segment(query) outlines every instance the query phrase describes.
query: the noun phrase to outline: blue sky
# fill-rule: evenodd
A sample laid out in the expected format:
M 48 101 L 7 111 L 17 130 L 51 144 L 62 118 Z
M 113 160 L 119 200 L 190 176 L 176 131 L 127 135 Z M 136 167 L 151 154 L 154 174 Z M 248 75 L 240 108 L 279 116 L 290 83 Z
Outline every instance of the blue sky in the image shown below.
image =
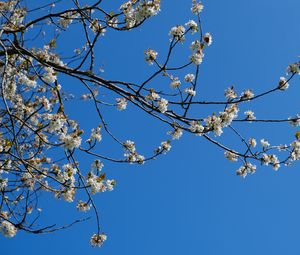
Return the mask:
M 199 137 L 184 134 L 182 139 L 173 143 L 171 152 L 165 156 L 141 166 L 105 163 L 104 169 L 110 178 L 115 178 L 118 184 L 113 192 L 98 195 L 95 199 L 99 209 L 102 228 L 108 235 L 108 240 L 101 249 L 91 248 L 88 243 L 90 236 L 95 230 L 95 223 L 93 219 L 66 230 L 46 235 L 35 235 L 19 232 L 15 238 L 9 239 L 0 236 L 1 254 L 66 254 L 121 254 L 140 255 L 165 254 L 248 255 L 252 254 L 293 255 L 300 254 L 300 184 L 299 164 L 275 172 L 270 168 L 259 166 L 256 174 L 244 179 L 235 176 L 235 170 L 240 166 L 224 159 L 223 152 Z M 285 73 L 285 69 L 288 64 L 296 61 L 299 54 L 300 37 L 298 29 L 300 1 L 294 0 L 262 0 L 242 1 L 238 0 L 220 1 L 212 0 L 206 2 L 202 17 L 204 31 L 213 33 L 213 45 L 207 49 L 200 73 L 198 99 L 223 99 L 224 89 L 233 84 L 240 91 L 248 87 L 257 92 L 272 88 Z M 97 47 L 98 60 L 97 64 L 105 69 L 103 77 L 137 81 L 143 80 L 152 70 L 143 59 L 143 51 L 150 47 L 156 49 L 162 57 L 168 45 L 168 31 L 174 25 L 183 24 L 191 18 L 189 0 L 163 0 L 161 13 L 147 22 L 144 26 L 133 31 L 121 33 L 108 32 Z M 106 117 L 123 140 L 132 138 L 136 140 L 138 149 L 145 152 L 165 139 L 168 128 L 135 110 L 130 104 L 126 112 L 107 111 Z M 258 118 L 276 117 L 281 118 L 294 115 L 299 111 L 299 77 L 293 80 L 289 91 L 278 93 L 245 105 L 245 110 L 253 108 Z M 246 137 L 266 138 L 273 144 L 288 143 L 293 140 L 296 129 L 286 124 L 275 125 L 257 124 L 237 125 Z M 47 222 L 68 222 L 87 215 L 78 214 L 73 206 L 42 194 L 41 201 Z M 70 114 L 79 120 L 83 129 L 95 125 L 94 116 L 76 100 L 69 105 Z M 62 42 L 60 50 L 67 49 L 75 41 L 77 36 L 75 32 Z M 193 110 L 194 115 L 222 110 L 214 107 L 207 110 L 200 108 Z M 226 130 L 223 141 L 238 146 Z M 174 62 L 184 61 L 183 54 L 177 54 Z M 66 79 L 66 89 L 71 89 L 72 83 Z M 90 161 L 83 159 L 82 165 L 89 165 Z M 107 145 L 107 152 L 115 152 Z

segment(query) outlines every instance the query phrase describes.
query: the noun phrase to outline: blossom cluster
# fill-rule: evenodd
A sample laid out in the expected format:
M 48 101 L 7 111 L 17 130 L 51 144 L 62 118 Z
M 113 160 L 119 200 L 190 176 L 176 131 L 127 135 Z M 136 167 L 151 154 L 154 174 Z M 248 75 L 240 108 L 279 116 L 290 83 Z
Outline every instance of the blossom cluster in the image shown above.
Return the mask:
M 132 28 L 140 24 L 146 19 L 153 16 L 157 15 L 160 10 L 160 0 L 142 1 L 139 5 L 135 4 L 138 2 L 135 0 L 131 0 L 119 6 L 122 12 L 123 12 L 125 16 L 125 20 L 127 28 Z
M 163 154 L 169 153 L 174 143 L 182 137 L 184 132 L 206 139 L 224 150 L 224 155 L 227 160 L 240 163 L 240 167 L 236 170 L 237 175 L 244 177 L 257 171 L 256 164 L 272 167 L 276 171 L 283 165 L 287 166 L 300 159 L 300 131 L 296 132 L 295 140 L 285 145 L 273 145 L 265 138 L 244 137 L 235 127 L 235 122 L 246 123 L 265 122 L 251 108 L 248 103 L 276 91 L 282 93 L 292 86 L 291 79 L 300 73 L 300 61 L 287 66 L 286 75 L 280 76 L 273 89 L 260 93 L 247 88 L 239 93 L 233 85 L 225 90 L 223 101 L 203 101 L 204 94 L 199 89 L 199 70 L 213 41 L 212 35 L 204 31 L 201 22 L 204 5 L 197 0 L 192 0 L 190 10 L 194 19 L 189 19 L 184 23 L 175 25 L 166 31 L 166 42 L 169 47 L 166 55 L 148 47 L 144 52 L 144 60 L 153 73 L 143 81 L 120 81 L 109 77 L 105 79 L 95 59 L 98 55 L 95 49 L 96 41 L 110 30 L 121 31 L 134 29 L 160 12 L 160 0 L 130 0 L 121 5 L 116 12 L 102 9 L 101 1 L 95 6 L 90 4 L 68 8 L 55 12 L 55 4 L 51 3 L 45 7 L 36 8 L 37 20 L 27 9 L 24 1 L 0 1 L 1 25 L 0 40 L 1 44 L 0 55 L 1 92 L 0 98 L 0 189 L 4 202 L 0 207 L 0 232 L 7 237 L 14 237 L 20 228 L 29 232 L 42 232 L 43 228 L 36 230 L 35 220 L 43 212 L 38 206 L 37 192 L 49 192 L 56 198 L 73 204 L 79 212 L 97 211 L 93 199 L 94 195 L 115 190 L 116 180 L 108 178 L 105 172 L 104 163 L 108 161 L 121 163 L 142 164 Z M 170 137 L 159 140 L 158 145 L 149 156 L 137 150 L 136 141 L 117 137 L 116 133 L 125 130 L 119 123 L 116 129 L 106 122 L 106 107 L 118 112 L 115 116 L 120 116 L 135 107 L 169 127 L 162 135 Z M 73 27 L 82 29 L 84 38 L 81 46 L 70 45 L 72 56 L 62 54 L 60 49 L 55 47 L 64 33 L 68 33 Z M 83 105 L 96 116 L 97 122 L 87 129 L 81 126 L 85 127 L 91 122 L 79 123 L 77 113 L 70 110 L 72 103 L 79 103 Z M 222 144 L 220 138 L 228 130 L 232 131 L 246 148 L 241 151 Z M 95 247 L 101 247 L 108 237 L 101 231 L 98 218 L 97 232 L 90 238 L 90 244 Z M 106 144 L 111 141 L 120 149 L 117 157 L 106 156 Z M 300 127 L 300 114 L 296 116 L 271 122 L 287 122 L 293 127 Z M 213 105 L 216 109 L 207 111 L 198 110 L 197 106 Z M 90 167 L 80 163 L 83 157 L 92 158 Z M 182 47 L 182 54 L 187 54 L 182 58 L 176 58 L 176 49 Z M 67 76 L 74 89 L 70 94 L 69 89 L 70 85 L 65 83 Z M 184 59 L 184 63 L 173 66 L 179 59 Z M 31 37 L 36 32 L 38 40 Z M 108 119 L 120 120 L 109 115 Z M 49 7 L 46 16 L 43 11 Z M 18 217 L 14 217 L 15 210 Z

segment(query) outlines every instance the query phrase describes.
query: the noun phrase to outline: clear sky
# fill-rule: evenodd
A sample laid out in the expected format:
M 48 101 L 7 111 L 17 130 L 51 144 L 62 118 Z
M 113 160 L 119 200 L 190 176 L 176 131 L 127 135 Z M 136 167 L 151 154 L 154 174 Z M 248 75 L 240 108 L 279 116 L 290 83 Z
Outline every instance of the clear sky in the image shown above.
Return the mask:
M 115 178 L 118 184 L 113 192 L 101 194 L 95 197 L 100 213 L 101 227 L 109 236 L 102 249 L 91 248 L 88 243 L 91 234 L 95 232 L 95 223 L 93 219 L 68 229 L 53 234 L 35 235 L 19 232 L 15 238 L 9 239 L 0 236 L 0 254 L 19 255 L 56 254 L 91 255 L 95 254 L 112 255 L 120 254 L 141 255 L 165 254 L 246 255 L 254 254 L 291 255 L 300 254 L 300 177 L 299 164 L 274 172 L 271 168 L 258 166 L 257 173 L 244 179 L 237 177 L 234 172 L 240 165 L 226 161 L 221 150 L 199 137 L 184 134 L 181 140 L 174 142 L 169 154 L 142 166 L 122 165 L 106 163 L 104 169 L 110 178 Z M 273 87 L 284 73 L 288 64 L 297 61 L 300 46 L 299 21 L 300 0 L 254 0 L 250 1 L 234 0 L 203 1 L 205 6 L 202 16 L 204 31 L 213 33 L 213 45 L 207 49 L 200 71 L 198 99 L 223 99 L 224 89 L 233 84 L 240 90 L 250 88 L 257 92 Z M 143 60 L 143 51 L 150 47 L 156 49 L 162 57 L 168 45 L 168 32 L 173 25 L 186 23 L 193 15 L 189 12 L 191 5 L 189 0 L 162 0 L 162 10 L 160 14 L 146 22 L 144 26 L 133 31 L 121 33 L 108 32 L 97 47 L 98 65 L 105 69 L 103 77 L 137 81 L 144 79 L 152 69 Z M 106 118 L 112 123 L 113 128 L 124 139 L 136 139 L 139 151 L 146 152 L 165 139 L 168 128 L 138 112 L 131 116 L 131 105 L 125 112 L 112 111 Z M 277 117 L 282 118 L 294 115 L 300 110 L 299 95 L 300 79 L 296 76 L 287 92 L 279 93 L 245 105 L 245 110 L 253 109 L 259 118 Z M 237 125 L 246 137 L 266 138 L 273 144 L 288 143 L 293 140 L 296 129 L 284 124 L 276 125 Z M 78 214 L 74 204 L 68 204 L 43 194 L 40 199 L 48 223 L 67 222 L 89 215 Z M 95 124 L 92 115 L 76 101 L 70 104 L 71 113 L 81 122 L 83 127 Z M 62 42 L 62 50 L 67 49 L 76 39 L 76 32 Z M 225 132 L 223 141 L 230 143 L 230 136 Z M 207 110 L 199 108 L 193 112 L 198 115 Z M 185 60 L 178 53 L 176 61 Z M 210 112 L 222 110 L 211 107 Z

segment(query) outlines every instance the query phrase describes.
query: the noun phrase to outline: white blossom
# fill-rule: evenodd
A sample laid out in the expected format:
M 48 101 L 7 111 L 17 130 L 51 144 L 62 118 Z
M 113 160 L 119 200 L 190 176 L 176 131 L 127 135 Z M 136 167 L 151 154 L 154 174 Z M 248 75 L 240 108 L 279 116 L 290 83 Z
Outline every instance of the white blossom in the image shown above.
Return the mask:
M 87 203 L 88 202 L 84 202 L 80 200 L 79 200 L 76 207 L 79 211 L 84 212 L 89 211 L 91 207 L 91 204 Z
M 64 143 L 64 147 L 69 150 L 72 150 L 79 147 L 81 145 L 81 141 L 82 141 L 81 137 L 76 135 L 72 135 L 66 134 L 68 135 L 62 134 L 60 138 L 60 140 Z
M 184 92 L 189 95 L 191 96 L 195 96 L 196 95 L 196 91 L 192 88 L 194 87 L 189 87 L 185 89 Z
M 104 166 L 104 164 L 99 160 L 97 159 L 93 161 L 92 166 L 91 164 L 92 169 L 97 169 L 95 170 L 101 171 Z
M 106 240 L 107 240 L 107 236 L 103 233 L 101 234 L 93 234 L 90 240 L 90 244 L 94 247 L 101 247 Z
M 253 147 L 256 147 L 257 143 L 255 139 L 254 138 L 250 138 L 249 141 L 249 145 Z
M 161 97 L 153 90 L 155 89 L 150 89 L 149 92 L 146 97 L 145 97 L 147 101 L 154 101 L 159 99 Z
M 190 29 L 192 34 L 196 33 L 198 30 L 198 24 L 193 20 L 189 20 L 186 24 L 185 22 L 185 26 L 186 26 Z
M 151 49 L 149 49 L 144 52 L 145 56 L 145 59 L 148 64 L 152 65 L 155 60 L 156 60 L 158 53 L 155 51 Z
M 203 134 L 204 128 L 200 123 L 201 122 L 191 121 L 190 125 L 189 130 L 199 136 L 201 136 Z
M 55 82 L 57 78 L 57 74 L 56 73 L 52 67 L 45 67 L 45 72 L 43 76 L 43 80 L 48 83 L 51 84 Z
M 129 151 L 133 153 L 134 152 L 136 151 L 135 144 L 134 142 L 130 140 L 126 140 L 123 144 L 124 148 Z
M 210 46 L 212 43 L 212 35 L 209 33 L 207 33 L 203 35 L 203 40 L 207 46 Z
M 2 178 L 0 175 L 0 191 L 4 191 L 7 186 L 8 180 L 8 178 Z
M 202 62 L 204 54 L 203 56 L 203 54 L 199 52 L 200 53 L 194 53 L 194 54 L 190 56 L 190 61 L 192 62 L 196 65 L 200 65 Z
M 37 83 L 34 77 L 30 77 L 29 79 L 28 75 L 27 75 L 23 73 L 19 73 L 19 77 L 18 82 L 21 84 L 27 85 L 29 87 L 35 88 L 37 85 Z
M 261 139 L 260 142 L 263 147 L 269 147 L 270 145 L 270 144 L 267 140 L 263 139 Z
M 110 18 L 107 22 L 108 26 L 112 27 L 113 28 L 117 28 L 118 26 L 118 18 L 117 17 L 114 17 Z
M 196 40 L 192 42 L 190 46 L 190 49 L 193 51 L 197 52 L 201 52 L 203 48 L 203 46 L 199 40 Z
M 287 74 L 291 74 L 289 73 L 293 74 L 296 73 L 300 73 L 300 66 L 297 62 L 296 64 L 292 64 L 288 65 L 287 69 L 286 70 Z
M 285 90 L 288 89 L 289 85 L 289 84 L 286 78 L 284 77 L 280 77 L 278 88 L 281 90 Z
M 237 94 L 235 91 L 233 86 L 225 90 L 225 96 L 227 99 L 228 100 L 232 100 L 236 98 L 237 98 L 238 95 Z
M 246 115 L 246 119 L 249 120 L 254 120 L 257 118 L 254 116 L 254 112 L 250 110 L 246 111 L 243 113 Z
M 270 156 L 264 153 L 262 156 L 261 160 L 263 165 L 269 165 L 269 164 L 271 161 L 269 157 Z
M 92 31 L 96 34 L 104 35 L 106 32 L 107 31 L 101 23 L 98 23 L 100 22 L 96 19 L 94 19 L 94 21 L 93 19 L 91 23 L 90 21 L 90 26 L 89 26 Z
M 204 7 L 202 3 L 198 3 L 197 0 L 193 0 L 193 4 L 191 9 L 192 13 L 197 14 L 198 14 L 202 11 Z
M 75 189 L 74 188 L 70 188 L 66 190 L 63 194 L 64 199 L 66 202 L 70 202 L 70 203 L 74 201 L 75 191 Z
M 300 116 L 298 113 L 295 117 L 291 117 L 287 118 L 289 119 L 289 124 L 294 127 L 300 126 Z
M 248 174 L 252 174 L 256 172 L 256 166 L 250 163 L 251 162 L 247 162 L 236 171 L 237 175 L 241 176 L 245 178 L 247 175 Z
M 170 151 L 171 147 L 171 145 L 170 141 L 165 141 L 161 142 L 161 147 L 164 152 L 165 153 L 169 151 Z
M 94 129 L 94 127 L 91 131 L 90 141 L 91 139 L 91 141 L 95 140 L 99 142 L 102 140 L 101 129 L 102 129 L 101 126 L 98 126 L 98 127 Z
M 116 183 L 115 180 L 107 180 L 106 182 L 106 186 L 108 191 L 113 191 L 114 187 Z
M 254 93 L 250 90 L 248 90 L 250 89 L 246 90 L 242 93 L 241 98 L 242 99 L 250 99 L 254 97 Z
M 175 79 L 174 77 L 170 85 L 171 88 L 175 89 L 179 87 L 180 87 L 181 83 L 181 81 L 177 78 L 179 77 L 175 77 Z
M 161 100 L 157 102 L 159 111 L 162 113 L 165 113 L 167 111 L 168 107 L 168 100 L 167 100 L 163 98 Z
M 3 220 L 1 223 L 0 228 L 0 232 L 6 237 L 10 238 L 15 236 L 17 232 L 17 229 L 13 224 L 6 220 Z
M 176 26 L 171 28 L 170 33 L 169 31 L 169 35 L 173 36 L 176 40 L 181 41 L 181 42 L 185 40 L 185 35 L 184 37 L 185 32 L 185 28 L 183 26 L 179 25 Z
M 238 155 L 236 153 L 229 151 L 225 151 L 224 154 L 227 159 L 231 161 L 237 161 L 238 159 Z
M 108 189 L 107 188 L 103 180 L 103 179 L 96 175 L 91 172 L 89 172 L 88 176 L 86 181 L 88 185 L 89 185 L 91 190 L 91 194 L 95 194 L 100 192 L 104 192 Z
M 188 74 L 186 74 L 184 78 L 185 81 L 188 82 L 193 82 L 195 79 L 195 75 L 190 73 Z
M 57 115 L 48 115 L 47 118 L 50 119 L 49 125 L 48 127 L 48 131 L 52 133 L 58 131 L 62 129 L 66 123 L 66 120 L 64 116 L 59 114 L 55 114 Z
M 182 129 L 178 128 L 176 128 L 172 131 L 169 131 L 167 134 L 171 135 L 173 140 L 177 139 L 178 140 L 182 135 L 183 134 Z
M 117 109 L 121 111 L 126 109 L 127 105 L 127 99 L 125 98 L 116 98 L 117 105 Z

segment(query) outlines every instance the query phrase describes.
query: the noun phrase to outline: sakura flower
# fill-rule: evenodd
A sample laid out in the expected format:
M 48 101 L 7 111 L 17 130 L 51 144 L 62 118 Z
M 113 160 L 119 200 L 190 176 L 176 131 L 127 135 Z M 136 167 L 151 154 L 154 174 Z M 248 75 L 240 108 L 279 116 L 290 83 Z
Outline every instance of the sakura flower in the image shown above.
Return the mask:
M 191 9 L 192 13 L 197 14 L 198 14 L 202 11 L 204 7 L 202 3 L 197 3 L 197 0 L 193 0 L 192 8 Z
M 171 88 L 175 89 L 179 87 L 180 87 L 181 83 L 181 81 L 177 78 L 179 77 L 175 77 L 175 79 L 174 77 L 170 85 Z
M 17 232 L 17 229 L 13 224 L 6 220 L 3 220 L 0 225 L 0 231 L 5 237 L 9 237 L 10 238 L 15 236 Z
M 93 234 L 93 235 L 90 240 L 90 244 L 94 247 L 101 247 L 106 240 L 107 240 L 107 236 L 103 233 L 99 234 Z
M 165 113 L 167 111 L 168 105 L 168 100 L 167 100 L 163 98 L 161 100 L 157 102 L 159 111 L 162 113 Z
M 212 44 L 212 35 L 209 33 L 205 33 L 207 34 L 203 35 L 203 40 L 206 45 L 209 46 Z
M 243 113 L 246 115 L 246 119 L 249 120 L 254 120 L 257 118 L 254 116 L 254 112 L 250 110 L 246 111 Z
M 146 63 L 147 61 L 148 63 L 148 64 L 152 65 L 155 60 L 156 60 L 158 53 L 155 51 L 151 49 L 149 49 L 144 52 L 145 56 Z
M 186 88 L 184 91 L 185 93 L 191 96 L 195 96 L 196 95 L 196 91 L 192 88 L 194 87 L 188 87 L 190 88 Z
M 192 34 L 196 33 L 198 30 L 198 24 L 193 20 L 189 20 L 186 24 L 185 22 L 185 26 L 186 26 L 190 29 Z
M 185 81 L 188 82 L 193 82 L 195 79 L 195 75 L 190 73 L 188 74 L 186 74 L 184 78 Z
M 179 25 L 176 26 L 171 28 L 171 31 L 170 29 L 169 35 L 173 36 L 176 40 L 181 41 L 181 42 L 185 40 L 184 33 L 185 35 L 185 28 L 183 26 Z
M 236 153 L 229 151 L 225 151 L 224 154 L 227 159 L 231 161 L 237 161 L 238 159 L 238 155 Z
M 257 143 L 255 139 L 254 138 L 250 138 L 249 141 L 249 145 L 253 147 L 256 147 Z
M 45 67 L 45 71 L 46 71 L 44 75 L 43 76 L 43 80 L 46 82 L 51 84 L 55 82 L 57 78 L 57 74 L 56 73 L 52 67 Z
M 267 140 L 263 139 L 261 139 L 260 142 L 263 147 L 269 147 L 270 145 L 270 144 Z
M 178 140 L 182 135 L 183 134 L 182 129 L 178 128 L 176 128 L 172 131 L 169 131 L 167 134 L 171 135 L 173 140 L 177 139 Z
M 127 106 L 127 99 L 125 98 L 118 98 L 116 99 L 117 105 L 117 109 L 120 111 L 125 110 Z
M 254 93 L 250 90 L 248 90 L 250 89 L 246 90 L 242 93 L 241 98 L 242 99 L 250 99 L 254 97 Z
M 288 89 L 289 85 L 289 83 L 288 83 L 286 78 L 284 77 L 280 77 L 278 88 L 281 90 L 284 90 Z

